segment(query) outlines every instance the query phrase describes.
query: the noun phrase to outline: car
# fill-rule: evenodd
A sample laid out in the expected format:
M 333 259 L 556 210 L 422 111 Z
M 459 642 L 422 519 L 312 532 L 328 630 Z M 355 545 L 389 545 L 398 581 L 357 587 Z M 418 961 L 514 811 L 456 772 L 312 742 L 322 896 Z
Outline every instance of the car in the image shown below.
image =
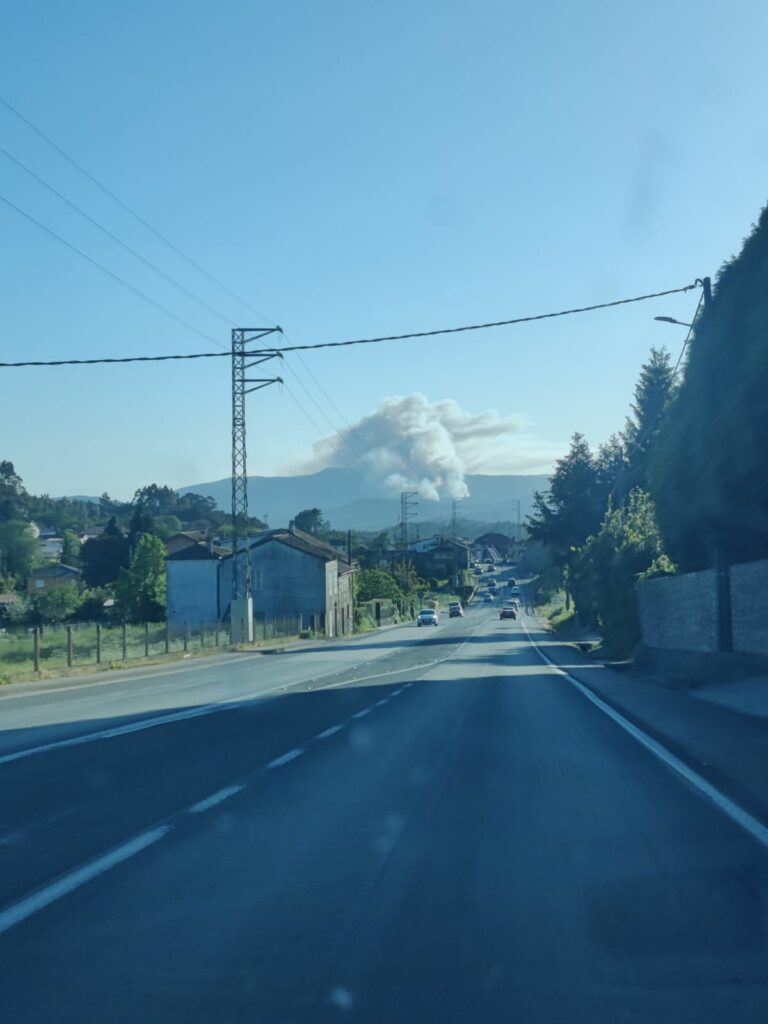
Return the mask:
M 494 567 L 491 565 L 487 565 L 484 571 L 487 573 L 491 573 L 494 571 Z
M 484 603 L 494 603 L 494 595 L 490 591 L 483 594 L 483 599 Z
M 478 576 L 482 575 L 483 570 L 479 567 L 475 567 L 473 570 L 473 574 L 477 576 Z
M 520 587 L 515 585 L 511 587 L 510 591 L 511 595 L 517 596 L 521 596 L 522 594 Z
M 512 587 L 518 586 L 517 585 L 517 581 L 514 577 L 510 577 L 508 580 L 508 585 Z
M 417 626 L 421 627 L 427 625 L 437 626 L 439 623 L 439 618 L 437 610 L 432 608 L 425 608 L 418 613 L 417 620 Z
M 515 598 L 514 598 L 510 600 L 509 604 L 510 606 L 515 608 L 516 611 L 519 611 L 520 607 L 520 602 Z
M 494 590 L 497 588 L 497 584 L 496 580 L 490 580 L 488 584 L 489 589 Z
M 463 607 L 460 602 L 451 602 L 449 605 L 449 617 L 463 617 L 464 613 Z
M 515 620 L 517 617 L 517 612 L 516 608 L 511 605 L 506 605 L 500 609 L 499 619 L 505 619 L 509 618 Z

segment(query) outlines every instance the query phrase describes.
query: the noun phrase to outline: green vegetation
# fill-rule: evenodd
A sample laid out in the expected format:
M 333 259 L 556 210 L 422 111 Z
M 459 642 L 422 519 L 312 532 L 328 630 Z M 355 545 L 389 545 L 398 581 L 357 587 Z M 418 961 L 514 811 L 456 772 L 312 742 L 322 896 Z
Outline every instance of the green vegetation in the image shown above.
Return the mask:
M 711 304 L 703 309 L 696 323 L 683 382 L 661 430 L 650 465 L 651 491 L 657 503 L 660 528 L 671 558 L 685 571 L 703 568 L 721 559 L 725 564 L 768 557 L 768 488 L 766 484 L 765 458 L 768 447 L 768 299 L 768 211 L 766 207 L 738 257 L 726 264 L 720 272 Z
M 607 649 L 618 655 L 630 653 L 638 642 L 640 633 L 635 584 L 643 574 L 675 571 L 663 548 L 652 497 L 641 485 L 648 485 L 649 465 L 663 419 L 675 395 L 674 374 L 667 351 L 654 349 L 641 369 L 630 414 L 623 431 L 593 453 L 583 434 L 574 434 L 569 453 L 557 463 L 549 493 L 536 495 L 534 513 L 527 526 L 533 540 L 545 544 L 553 554 L 554 566 L 539 583 L 538 604 L 549 605 L 560 586 L 565 586 L 564 605 L 546 609 L 553 623 L 561 627 L 573 618 L 572 601 L 581 626 L 602 629 Z
M 711 302 L 706 302 L 696 320 L 683 380 L 679 384 L 667 352 L 654 349 L 640 372 L 631 413 L 623 430 L 594 454 L 581 434 L 574 435 L 568 455 L 557 464 L 550 491 L 536 497 L 536 507 L 528 525 L 533 538 L 550 548 L 566 589 L 564 616 L 572 596 L 580 623 L 602 629 L 606 646 L 614 654 L 630 653 L 640 638 L 635 588 L 638 579 L 680 570 L 687 571 L 768 557 L 768 489 L 765 485 L 765 451 L 768 446 L 768 353 L 765 342 L 768 331 L 768 212 L 766 208 L 739 256 L 721 270 Z M 541 603 L 552 596 L 542 586 Z

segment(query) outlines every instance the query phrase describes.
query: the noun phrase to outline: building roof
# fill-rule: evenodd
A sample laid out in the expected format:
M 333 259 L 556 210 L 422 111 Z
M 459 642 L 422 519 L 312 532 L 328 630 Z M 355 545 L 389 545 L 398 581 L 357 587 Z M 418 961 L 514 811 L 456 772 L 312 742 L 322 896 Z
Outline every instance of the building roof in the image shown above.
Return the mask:
M 335 547 L 295 527 L 291 529 L 280 528 L 263 532 L 250 541 L 250 548 L 260 546 L 271 541 L 275 541 L 326 561 L 339 561 L 339 573 L 351 571 L 352 567 Z
M 29 574 L 31 578 L 75 577 L 80 575 L 80 571 L 73 567 L 62 564 L 53 565 L 40 567 Z
M 215 560 L 231 555 L 231 550 L 203 541 L 192 541 L 189 545 L 185 546 L 166 556 L 166 560 L 180 561 L 185 560 Z
M 13 592 L 8 592 L 4 593 L 0 593 L 0 606 L 7 606 L 15 603 L 22 599 L 20 594 Z

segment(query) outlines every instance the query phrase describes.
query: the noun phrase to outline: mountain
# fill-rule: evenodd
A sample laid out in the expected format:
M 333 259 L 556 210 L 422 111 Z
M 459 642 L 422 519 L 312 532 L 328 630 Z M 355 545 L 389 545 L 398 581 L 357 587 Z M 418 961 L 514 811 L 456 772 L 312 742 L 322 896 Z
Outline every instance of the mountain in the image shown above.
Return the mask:
M 330 468 L 311 475 L 287 477 L 250 477 L 248 490 L 250 514 L 262 518 L 266 513 L 270 526 L 286 525 L 301 509 L 319 507 L 335 529 L 381 530 L 392 527 L 400 519 L 400 496 L 355 469 Z M 460 516 L 482 522 L 494 522 L 517 519 L 517 500 L 520 504 L 521 521 L 532 509 L 534 491 L 548 489 L 549 477 L 542 475 L 467 475 L 466 480 L 471 496 L 460 503 Z M 193 492 L 214 498 L 219 508 L 228 511 L 231 501 L 231 481 L 227 478 L 179 488 L 179 493 Z M 448 521 L 451 515 L 451 500 L 446 498 L 438 502 L 419 499 L 417 520 Z

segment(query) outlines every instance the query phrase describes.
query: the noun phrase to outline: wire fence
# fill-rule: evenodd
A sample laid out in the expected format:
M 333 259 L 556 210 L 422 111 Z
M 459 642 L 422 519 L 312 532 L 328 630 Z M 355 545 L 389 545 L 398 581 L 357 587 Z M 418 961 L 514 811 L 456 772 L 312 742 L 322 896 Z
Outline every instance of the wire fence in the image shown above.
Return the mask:
M 52 674 L 78 668 L 101 666 L 112 668 L 133 662 L 169 655 L 191 655 L 230 646 L 229 624 L 218 622 L 190 628 L 162 623 L 121 624 L 113 625 L 86 623 L 30 627 L 8 627 L 0 630 L 0 684 L 38 674 Z M 254 620 L 253 646 L 283 639 L 291 639 L 312 631 L 302 629 L 302 620 L 297 617 Z

